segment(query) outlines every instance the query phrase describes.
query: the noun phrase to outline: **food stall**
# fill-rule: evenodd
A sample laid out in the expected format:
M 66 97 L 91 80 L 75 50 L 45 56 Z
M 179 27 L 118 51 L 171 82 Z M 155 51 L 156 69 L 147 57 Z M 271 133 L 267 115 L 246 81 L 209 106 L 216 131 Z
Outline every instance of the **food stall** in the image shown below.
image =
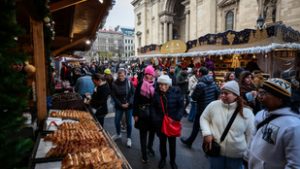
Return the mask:
M 18 51 L 29 56 L 23 71 L 30 73 L 30 79 L 31 97 L 27 99 L 33 104 L 29 105 L 29 113 L 33 114 L 36 119 L 29 120 L 30 125 L 36 125 L 35 138 L 34 146 L 30 160 L 30 168 L 119 168 L 131 168 L 119 149 L 111 139 L 109 135 L 101 126 L 93 115 L 88 111 L 83 102 L 81 97 L 72 92 L 66 93 L 54 93 L 49 89 L 54 86 L 51 83 L 53 70 L 50 64 L 51 58 L 55 58 L 60 55 L 69 54 L 76 50 L 89 50 L 91 41 L 95 38 L 97 30 L 103 26 L 108 12 L 114 4 L 115 0 L 98 1 L 100 0 L 68 0 L 58 1 L 52 0 L 48 1 L 44 0 L 21 0 L 14 2 L 5 2 L 5 10 L 12 13 L 12 22 L 8 22 L 8 26 L 12 23 L 16 23 L 24 29 L 23 34 L 17 35 L 11 39 L 17 42 L 17 47 L 11 51 Z M 15 74 L 21 75 L 23 68 L 22 63 L 13 65 L 13 69 L 19 71 Z M 24 144 L 29 144 L 28 140 L 24 140 L 27 142 L 21 142 L 17 145 L 19 156 L 22 153 Z M 17 162 L 12 159 L 10 164 L 3 168 L 15 168 L 14 163 Z M 16 116 L 18 124 L 23 122 L 20 117 Z M 52 103 L 47 100 L 48 96 L 52 96 Z M 20 103 L 25 108 L 25 101 Z M 21 88 L 24 86 L 17 86 Z
M 295 78 L 299 78 L 299 59 L 296 57 L 300 55 L 300 32 L 293 29 L 282 24 L 276 24 L 266 27 L 268 28 L 253 30 L 255 29 L 245 29 L 241 31 L 234 31 L 230 30 L 222 33 L 214 34 L 208 34 L 197 39 L 186 42 L 187 46 L 187 51 L 183 53 L 168 54 L 158 53 L 152 54 L 153 51 L 158 51 L 159 45 L 151 45 L 143 47 L 139 50 L 138 58 L 193 58 L 193 63 L 204 63 L 206 58 L 210 58 L 214 64 L 214 70 L 217 76 L 217 79 L 222 79 L 225 72 L 233 70 L 238 67 L 245 67 L 249 61 L 255 60 L 261 70 L 266 73 L 271 77 L 282 77 L 288 74 L 287 76 L 298 76 Z

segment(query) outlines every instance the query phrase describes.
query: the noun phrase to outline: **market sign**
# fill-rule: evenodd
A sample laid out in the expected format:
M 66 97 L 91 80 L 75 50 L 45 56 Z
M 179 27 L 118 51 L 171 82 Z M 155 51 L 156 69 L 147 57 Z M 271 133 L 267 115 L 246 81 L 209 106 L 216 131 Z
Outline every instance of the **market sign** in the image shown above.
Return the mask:
M 164 54 L 182 53 L 186 52 L 187 48 L 186 44 L 183 41 L 179 40 L 171 40 L 167 42 L 161 47 L 161 53 Z

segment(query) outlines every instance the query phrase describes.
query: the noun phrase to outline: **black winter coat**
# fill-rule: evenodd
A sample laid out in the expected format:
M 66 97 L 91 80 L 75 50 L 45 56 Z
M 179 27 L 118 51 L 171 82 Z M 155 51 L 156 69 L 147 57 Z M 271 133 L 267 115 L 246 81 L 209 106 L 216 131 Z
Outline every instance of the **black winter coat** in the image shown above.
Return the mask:
M 134 97 L 134 87 L 132 83 L 127 79 L 125 79 L 125 80 L 121 82 L 122 81 L 117 80 L 112 83 L 112 97 L 115 103 L 115 108 L 119 109 L 123 109 L 121 105 L 124 104 L 129 103 L 129 105 L 128 109 L 131 109 L 133 105 Z
M 214 81 L 213 76 L 209 75 L 204 75 L 206 76 L 201 77 L 198 82 L 194 91 L 192 94 L 192 99 L 197 102 L 197 113 L 199 113 L 201 114 L 209 103 L 213 101 L 218 99 L 220 92 L 219 88 L 218 87 Z
M 105 84 L 98 86 L 92 95 L 92 98 L 90 104 L 93 108 L 97 109 L 96 115 L 98 116 L 107 114 L 108 112 L 107 105 L 107 101 L 108 97 L 111 93 L 110 87 L 109 87 L 108 83 L 105 83 Z
M 152 106 L 151 115 L 153 127 L 155 127 L 156 131 L 159 132 L 161 131 L 161 128 L 164 115 L 162 108 L 160 97 L 161 97 L 165 100 L 164 101 L 166 104 L 165 108 L 169 116 L 173 119 L 177 121 L 180 121 L 183 116 L 184 110 L 184 99 L 180 89 L 172 87 L 170 87 L 168 91 L 164 94 L 159 91 L 156 91 L 154 95 Z
M 142 113 L 147 113 L 145 112 L 141 112 L 141 111 L 140 107 L 145 106 L 149 108 L 149 112 L 151 113 L 151 106 L 153 98 L 148 98 L 140 94 L 141 88 L 143 81 L 141 81 L 138 85 L 136 89 L 134 97 L 133 112 L 133 116 L 137 116 L 138 117 L 138 121 L 135 123 L 135 127 L 139 129 L 149 130 L 152 128 L 151 123 L 151 115 L 147 118 L 142 118 L 145 117 L 146 115 Z

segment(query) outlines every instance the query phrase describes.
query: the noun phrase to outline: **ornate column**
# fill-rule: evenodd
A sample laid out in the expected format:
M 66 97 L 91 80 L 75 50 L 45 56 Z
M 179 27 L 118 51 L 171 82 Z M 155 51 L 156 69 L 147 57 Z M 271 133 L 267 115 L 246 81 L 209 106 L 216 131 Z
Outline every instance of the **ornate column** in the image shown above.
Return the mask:
M 168 38 L 167 40 L 168 36 L 168 24 L 165 20 L 164 25 L 164 29 L 163 34 L 164 32 L 164 38 L 163 43 L 167 42 Z
M 185 22 L 186 20 L 185 27 L 185 41 L 188 41 L 189 39 L 190 30 L 189 32 L 190 28 L 190 17 L 189 13 L 190 15 L 189 11 L 185 13 L 185 20 L 186 18 Z
M 184 11 L 185 17 L 185 41 L 188 41 L 190 37 L 189 34 L 190 36 L 190 0 L 186 0 L 180 3 L 185 6 L 185 13 Z
M 173 38 L 173 24 L 171 21 L 169 24 L 169 40 L 172 40 Z

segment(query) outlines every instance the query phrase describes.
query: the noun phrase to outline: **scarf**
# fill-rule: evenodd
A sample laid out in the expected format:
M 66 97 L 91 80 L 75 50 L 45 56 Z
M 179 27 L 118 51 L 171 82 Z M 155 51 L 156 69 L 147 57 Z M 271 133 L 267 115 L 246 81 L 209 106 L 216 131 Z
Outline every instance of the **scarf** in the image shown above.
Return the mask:
M 140 93 L 141 95 L 147 97 L 145 98 L 149 98 L 153 97 L 154 93 L 154 85 L 153 87 L 154 82 L 152 81 L 148 82 L 150 81 L 147 81 L 144 77 L 143 82 L 141 87 L 141 91 Z

